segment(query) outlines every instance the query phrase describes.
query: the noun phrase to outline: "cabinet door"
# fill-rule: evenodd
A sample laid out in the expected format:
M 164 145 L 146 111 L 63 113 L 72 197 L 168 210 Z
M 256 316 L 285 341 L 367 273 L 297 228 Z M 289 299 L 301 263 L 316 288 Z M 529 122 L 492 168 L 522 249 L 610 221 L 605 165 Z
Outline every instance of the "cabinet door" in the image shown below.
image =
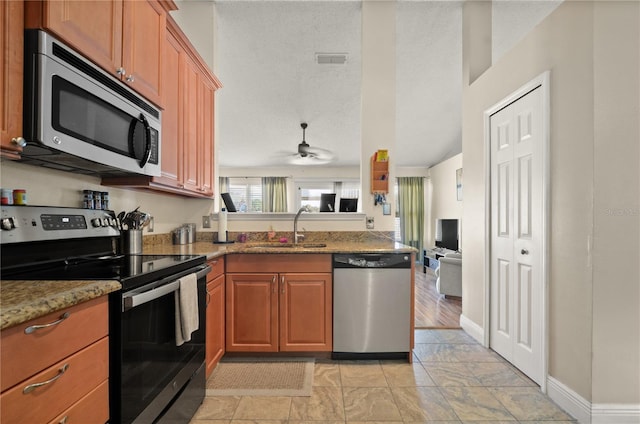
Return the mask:
M 280 275 L 280 351 L 332 351 L 332 277 L 330 273 L 289 273 Z
M 138 1 L 126 0 L 123 6 L 123 34 L 122 63 L 125 70 L 125 80 L 132 88 L 157 105 L 162 106 L 160 95 L 162 61 L 165 41 L 166 21 L 166 14 L 161 5 L 155 0 Z
M 206 377 L 209 376 L 225 352 L 225 275 L 220 275 L 207 284 L 206 337 Z
M 180 103 L 180 60 L 183 50 L 173 34 L 167 31 L 165 47 L 165 54 L 163 59 L 162 100 L 165 107 L 162 113 L 161 170 L 161 176 L 153 179 L 154 181 L 172 187 L 178 187 L 182 184 L 183 150 L 183 141 L 180 131 L 180 115 L 183 109 Z
M 198 96 L 199 72 L 196 65 L 191 58 L 183 54 L 183 62 L 182 66 L 183 76 L 182 84 L 183 88 L 183 96 L 180 102 L 182 109 L 182 126 L 181 130 L 183 137 L 183 184 L 185 189 L 197 192 L 198 186 L 198 142 L 197 138 L 198 134 L 198 101 L 197 103 Z
M 24 6 L 22 1 L 7 1 L 0 4 L 0 45 L 4 46 L 0 58 L 0 145 L 3 156 L 18 159 L 22 148 L 12 142 L 12 138 L 22 137 L 23 75 L 23 34 Z
M 248 351 L 273 352 L 278 350 L 278 289 L 277 274 L 269 274 L 251 273 L 241 274 L 231 273 L 226 276 L 226 351 Z
M 73 47 L 101 67 L 115 76 L 118 68 L 122 67 L 122 16 L 123 4 L 122 0 L 102 1 L 52 0 L 42 2 L 43 26 L 49 29 L 65 42 Z M 34 6 L 39 4 L 33 1 Z
M 203 76 L 200 79 L 198 90 L 199 106 L 198 118 L 199 122 L 198 128 L 199 132 L 198 138 L 199 162 L 199 191 L 204 195 L 213 196 L 213 175 L 214 153 L 214 100 L 215 88 L 212 82 Z

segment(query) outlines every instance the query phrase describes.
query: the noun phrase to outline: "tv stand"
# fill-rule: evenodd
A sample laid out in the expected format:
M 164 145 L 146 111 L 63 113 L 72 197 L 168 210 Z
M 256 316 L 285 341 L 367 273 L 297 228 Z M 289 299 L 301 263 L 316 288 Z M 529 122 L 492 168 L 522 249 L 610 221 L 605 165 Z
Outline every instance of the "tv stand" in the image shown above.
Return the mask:
M 431 247 L 423 250 L 423 273 L 427 273 L 426 272 L 427 267 L 436 270 L 439 266 L 439 258 L 443 257 L 449 253 L 457 253 L 456 251 L 444 248 L 436 247 Z

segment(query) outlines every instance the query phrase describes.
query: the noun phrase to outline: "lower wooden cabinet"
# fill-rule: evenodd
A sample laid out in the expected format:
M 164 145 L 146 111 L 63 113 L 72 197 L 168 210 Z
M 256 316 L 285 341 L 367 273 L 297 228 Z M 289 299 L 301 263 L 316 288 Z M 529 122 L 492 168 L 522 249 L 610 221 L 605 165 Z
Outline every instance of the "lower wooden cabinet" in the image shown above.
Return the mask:
M 59 422 L 105 423 L 109 418 L 108 378 L 109 374 L 109 352 L 107 295 L 1 331 L 0 349 L 1 359 L 2 393 L 0 397 L 0 423 L 36 423 Z M 77 416 L 77 421 L 69 420 Z
M 230 352 L 325 351 L 332 351 L 332 288 L 331 259 L 330 255 L 285 255 L 266 255 L 231 255 L 227 257 L 226 301 L 226 350 Z M 281 272 L 250 272 L 258 270 L 267 271 L 279 270 Z M 238 272 L 243 269 L 249 272 Z
M 207 277 L 206 337 L 206 377 L 209 376 L 225 353 L 225 289 L 224 258 L 219 258 L 207 262 L 213 268 Z

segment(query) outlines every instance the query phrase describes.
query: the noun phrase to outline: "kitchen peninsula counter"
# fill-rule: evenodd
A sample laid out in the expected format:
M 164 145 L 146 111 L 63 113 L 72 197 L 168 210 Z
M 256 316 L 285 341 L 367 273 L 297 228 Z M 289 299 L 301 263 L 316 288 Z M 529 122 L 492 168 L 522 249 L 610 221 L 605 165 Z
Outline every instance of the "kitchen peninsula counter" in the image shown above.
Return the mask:
M 0 287 L 0 331 L 38 317 L 96 298 L 121 289 L 121 285 L 118 281 L 106 280 L 86 280 L 56 281 L 39 280 L 35 281 L 2 281 Z M 357 241 L 314 241 L 302 242 L 293 247 L 290 243 L 266 242 L 257 242 L 218 244 L 208 241 L 200 241 L 192 244 L 174 245 L 169 243 L 145 244 L 143 248 L 143 254 L 152 255 L 180 255 L 193 254 L 206 256 L 207 260 L 234 253 L 251 254 L 268 254 L 369 253 L 409 253 L 418 252 L 414 248 L 388 240 Z
M 253 254 L 286 253 L 292 254 L 319 253 L 409 253 L 418 252 L 415 248 L 391 241 L 368 242 L 354 241 L 302 242 L 295 246 L 290 243 L 266 242 L 256 242 L 221 244 L 201 241 L 195 243 L 182 245 L 160 244 L 144 245 L 143 254 L 195 254 L 204 255 L 209 259 L 233 253 Z M 319 248 L 320 244 L 325 245 Z

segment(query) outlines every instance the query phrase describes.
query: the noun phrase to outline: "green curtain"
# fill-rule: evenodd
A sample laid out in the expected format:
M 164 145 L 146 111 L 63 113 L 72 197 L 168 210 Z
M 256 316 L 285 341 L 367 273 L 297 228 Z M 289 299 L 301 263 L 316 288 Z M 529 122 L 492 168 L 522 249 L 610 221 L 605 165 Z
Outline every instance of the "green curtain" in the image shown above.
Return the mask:
M 398 177 L 398 206 L 400 222 L 401 243 L 417 248 L 419 252 L 417 259 L 421 258 L 421 253 L 423 249 L 424 227 L 424 218 L 425 214 L 424 207 L 424 177 Z
M 262 177 L 263 212 L 288 212 L 287 203 L 287 196 L 286 177 Z

